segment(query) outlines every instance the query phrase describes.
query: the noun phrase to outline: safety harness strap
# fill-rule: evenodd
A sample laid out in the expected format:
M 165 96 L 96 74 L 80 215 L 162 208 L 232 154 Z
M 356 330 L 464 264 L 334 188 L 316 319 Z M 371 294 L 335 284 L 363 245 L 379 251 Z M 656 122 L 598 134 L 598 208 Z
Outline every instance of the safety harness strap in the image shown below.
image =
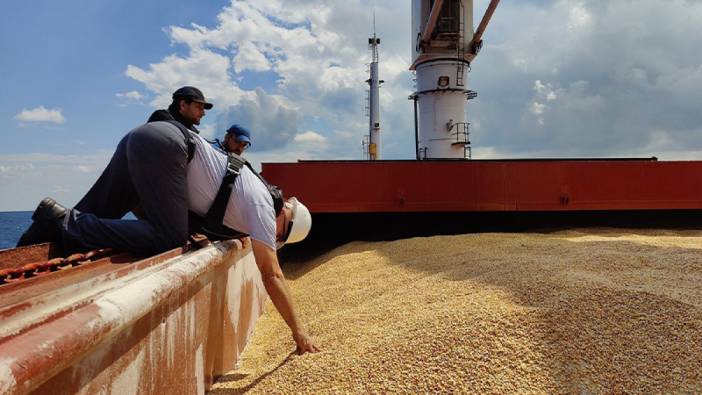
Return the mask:
M 167 119 L 163 121 L 170 123 L 178 128 L 184 136 L 187 148 L 187 162 L 190 162 L 194 156 L 195 150 L 195 145 L 190 134 L 191 132 L 181 123 L 173 119 Z
M 235 153 L 228 153 L 227 169 L 224 177 L 216 196 L 205 217 L 202 227 L 204 232 L 211 235 L 222 238 L 229 238 L 243 235 L 243 233 L 236 231 L 224 226 L 223 221 L 229 199 L 235 182 L 241 171 L 241 168 L 246 164 L 245 160 Z
M 203 233 L 207 235 L 210 239 L 216 239 L 231 238 L 245 236 L 245 233 L 226 227 L 223 222 L 230 196 L 236 180 L 240 173 L 243 166 L 247 166 L 251 171 L 255 175 L 261 180 L 268 190 L 271 195 L 273 201 L 274 215 L 277 217 L 283 209 L 284 203 L 282 192 L 278 187 L 270 184 L 257 172 L 253 168 L 251 164 L 240 156 L 232 152 L 228 152 L 227 167 L 225 175 L 216 196 L 205 217 L 201 227 Z

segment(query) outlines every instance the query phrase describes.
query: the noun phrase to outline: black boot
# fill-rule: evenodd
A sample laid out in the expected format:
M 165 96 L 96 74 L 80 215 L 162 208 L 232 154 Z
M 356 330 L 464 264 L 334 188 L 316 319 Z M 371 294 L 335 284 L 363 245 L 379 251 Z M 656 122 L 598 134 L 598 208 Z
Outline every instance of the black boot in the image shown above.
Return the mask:
M 60 240 L 60 229 L 63 219 L 67 213 L 67 209 L 59 204 L 54 200 L 50 198 L 44 198 L 40 203 L 32 216 L 33 222 L 31 226 L 24 232 L 17 244 L 17 247 L 54 241 Z

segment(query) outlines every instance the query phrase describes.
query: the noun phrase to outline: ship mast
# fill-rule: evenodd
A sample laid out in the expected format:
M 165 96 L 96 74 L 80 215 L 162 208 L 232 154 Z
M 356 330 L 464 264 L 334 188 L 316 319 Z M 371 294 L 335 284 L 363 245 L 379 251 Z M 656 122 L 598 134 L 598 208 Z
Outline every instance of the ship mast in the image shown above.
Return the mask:
M 381 154 L 380 150 L 381 146 L 380 109 L 379 96 L 379 89 L 383 81 L 379 79 L 378 67 L 379 63 L 378 47 L 381 39 L 377 37 L 375 26 L 375 11 L 373 14 L 373 36 L 368 39 L 368 44 L 371 51 L 371 61 L 369 67 L 370 78 L 366 81 L 369 85 L 368 102 L 367 109 L 368 107 L 369 124 L 368 143 L 364 145 L 365 156 L 370 160 L 376 160 L 381 159 Z

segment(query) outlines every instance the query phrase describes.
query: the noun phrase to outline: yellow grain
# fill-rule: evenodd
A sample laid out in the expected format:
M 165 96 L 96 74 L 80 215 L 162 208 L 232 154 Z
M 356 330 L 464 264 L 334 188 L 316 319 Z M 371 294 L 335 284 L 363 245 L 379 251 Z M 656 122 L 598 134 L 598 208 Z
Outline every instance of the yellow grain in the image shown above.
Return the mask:
M 290 355 L 294 346 L 287 327 L 271 305 L 256 326 L 254 337 L 246 349 L 239 369 L 224 376 L 213 388 L 213 394 L 258 393 L 631 393 L 702 393 L 702 231 L 687 231 L 586 229 L 543 234 L 468 234 L 371 243 L 353 242 L 309 262 L 284 265 L 299 313 L 323 351 L 302 356 Z

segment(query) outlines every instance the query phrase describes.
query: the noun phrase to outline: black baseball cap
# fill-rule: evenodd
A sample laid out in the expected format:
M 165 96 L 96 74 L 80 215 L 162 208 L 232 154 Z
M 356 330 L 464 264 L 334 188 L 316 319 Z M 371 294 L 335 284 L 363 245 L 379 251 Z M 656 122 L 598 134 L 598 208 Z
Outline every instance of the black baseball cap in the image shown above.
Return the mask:
M 173 100 L 180 98 L 186 98 L 196 102 L 204 103 L 204 108 L 208 110 L 213 108 L 213 104 L 207 102 L 202 92 L 197 88 L 190 86 L 185 86 L 176 90 L 173 94 Z

